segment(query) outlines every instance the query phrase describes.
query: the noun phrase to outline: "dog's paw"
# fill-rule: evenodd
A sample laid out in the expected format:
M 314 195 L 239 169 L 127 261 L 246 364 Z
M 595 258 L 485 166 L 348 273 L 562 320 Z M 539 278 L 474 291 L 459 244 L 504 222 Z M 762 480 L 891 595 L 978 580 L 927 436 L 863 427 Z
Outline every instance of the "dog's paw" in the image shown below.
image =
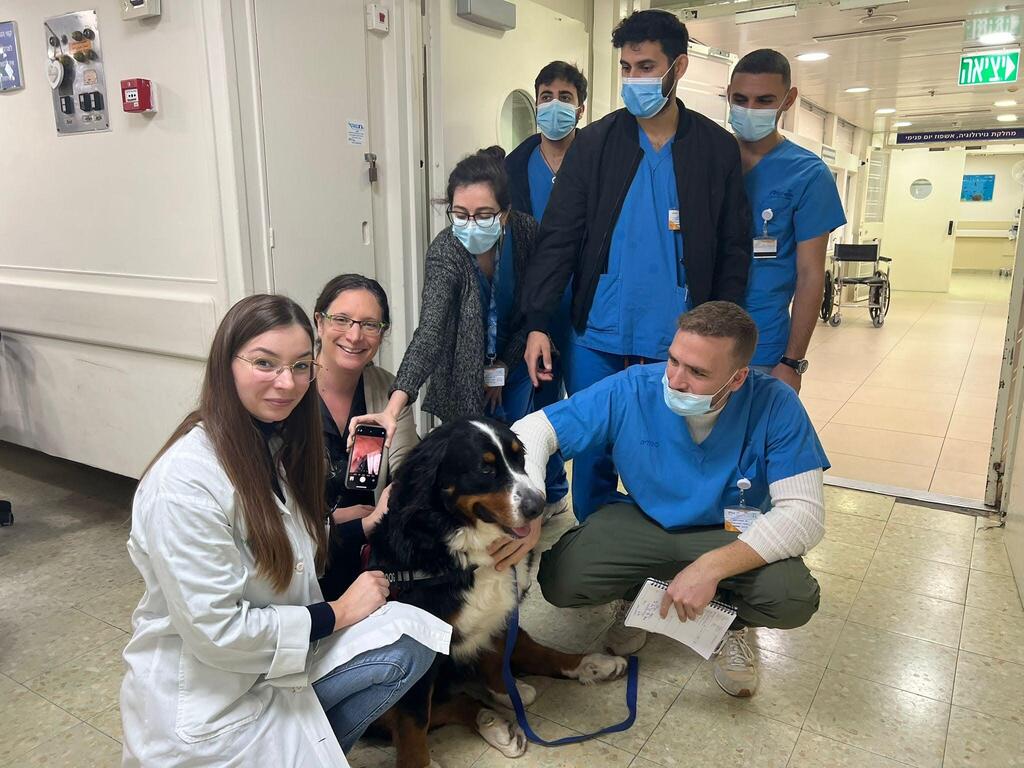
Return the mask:
M 478 732 L 486 742 L 497 749 L 505 756 L 511 758 L 518 757 L 525 753 L 527 744 L 526 736 L 523 730 L 494 711 L 483 707 L 477 714 L 476 721 Z
M 619 678 L 625 673 L 627 666 L 627 660 L 620 656 L 613 656 L 601 653 L 595 653 L 584 656 L 579 666 L 568 675 L 577 678 L 581 684 L 588 685 L 601 681 L 605 681 Z
M 524 707 L 528 707 L 536 700 L 537 694 L 536 689 L 531 685 L 521 680 L 516 680 L 516 686 Z M 500 693 L 492 691 L 488 688 L 488 693 L 495 702 L 509 709 L 513 708 L 511 697 L 505 692 Z

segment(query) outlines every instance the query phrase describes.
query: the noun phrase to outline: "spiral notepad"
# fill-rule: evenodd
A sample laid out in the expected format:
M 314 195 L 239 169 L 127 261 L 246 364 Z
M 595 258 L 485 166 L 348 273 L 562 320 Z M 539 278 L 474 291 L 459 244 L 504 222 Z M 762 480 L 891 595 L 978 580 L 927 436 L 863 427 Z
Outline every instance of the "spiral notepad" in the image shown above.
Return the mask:
M 736 608 L 713 600 L 698 619 L 684 622 L 679 619 L 674 606 L 670 608 L 667 618 L 660 617 L 660 606 L 668 583 L 648 578 L 633 603 L 625 621 L 625 625 L 659 633 L 690 647 L 707 660 L 716 649 L 736 617 Z

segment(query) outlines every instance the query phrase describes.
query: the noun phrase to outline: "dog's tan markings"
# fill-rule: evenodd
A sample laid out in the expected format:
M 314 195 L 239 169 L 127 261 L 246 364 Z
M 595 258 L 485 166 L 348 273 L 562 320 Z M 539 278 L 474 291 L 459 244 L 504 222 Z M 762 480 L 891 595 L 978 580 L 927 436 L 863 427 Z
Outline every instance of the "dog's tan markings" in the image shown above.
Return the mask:
M 489 464 L 494 464 L 497 460 L 497 456 L 493 452 L 487 451 L 482 454 L 483 461 Z
M 518 453 L 521 452 L 522 448 L 521 444 L 517 440 L 513 440 L 511 444 L 511 448 L 514 453 Z
M 474 509 L 477 504 L 482 504 L 490 514 L 498 518 L 499 522 L 510 521 L 514 519 L 515 513 L 510 504 L 511 500 L 507 491 L 495 492 L 460 496 L 456 502 L 456 506 L 465 514 L 475 516 Z
M 451 495 L 455 493 L 455 488 L 454 484 L 449 486 L 442 489 L 445 494 Z

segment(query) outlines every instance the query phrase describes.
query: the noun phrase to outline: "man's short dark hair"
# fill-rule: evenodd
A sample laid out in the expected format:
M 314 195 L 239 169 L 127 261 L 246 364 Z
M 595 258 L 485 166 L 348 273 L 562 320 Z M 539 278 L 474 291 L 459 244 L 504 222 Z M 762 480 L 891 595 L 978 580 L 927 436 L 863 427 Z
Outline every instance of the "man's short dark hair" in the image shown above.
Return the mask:
M 685 25 L 673 14 L 667 11 L 653 9 L 633 12 L 629 17 L 622 20 L 614 30 L 612 36 L 612 44 L 617 49 L 623 48 L 626 44 L 653 41 L 659 42 L 671 65 L 681 55 L 687 54 L 689 37 Z
M 726 301 L 708 301 L 679 316 L 677 325 L 679 330 L 705 337 L 733 339 L 734 345 L 734 353 L 737 363 L 742 367 L 748 366 L 752 359 L 758 342 L 758 330 L 752 317 L 742 308 L 734 303 Z
M 753 51 L 743 56 L 734 68 L 732 76 L 742 73 L 749 74 L 776 74 L 780 75 L 787 90 L 791 87 L 791 68 L 788 59 L 782 54 L 775 50 L 766 48 Z
M 540 86 L 549 85 L 556 80 L 562 80 L 569 83 L 575 88 L 580 106 L 584 104 L 587 96 L 588 82 L 585 76 L 579 68 L 572 64 L 557 60 L 549 63 L 542 68 L 535 79 L 535 97 L 539 96 Z

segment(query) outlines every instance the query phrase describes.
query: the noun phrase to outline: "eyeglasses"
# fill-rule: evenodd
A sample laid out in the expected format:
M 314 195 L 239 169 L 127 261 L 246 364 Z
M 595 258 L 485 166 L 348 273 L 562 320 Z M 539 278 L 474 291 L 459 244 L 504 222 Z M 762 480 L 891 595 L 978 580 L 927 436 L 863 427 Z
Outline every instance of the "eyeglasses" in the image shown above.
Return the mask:
M 454 227 L 464 227 L 468 225 L 470 221 L 475 221 L 478 226 L 485 228 L 492 226 L 495 220 L 500 217 L 501 212 L 493 213 L 467 214 L 461 211 L 455 211 L 450 208 L 447 211 L 447 218 Z
M 331 323 L 333 328 L 339 331 L 346 332 L 354 325 L 359 325 L 362 332 L 368 336 L 376 337 L 382 335 L 385 330 L 389 327 L 388 323 L 370 320 L 358 321 L 343 314 L 338 314 L 334 315 L 322 312 L 319 316 Z
M 249 363 L 255 377 L 265 381 L 276 380 L 286 369 L 290 370 L 293 380 L 297 382 L 312 382 L 316 378 L 319 365 L 311 360 L 300 360 L 290 365 L 280 364 L 274 360 L 266 358 L 249 359 L 236 354 L 236 358 Z

